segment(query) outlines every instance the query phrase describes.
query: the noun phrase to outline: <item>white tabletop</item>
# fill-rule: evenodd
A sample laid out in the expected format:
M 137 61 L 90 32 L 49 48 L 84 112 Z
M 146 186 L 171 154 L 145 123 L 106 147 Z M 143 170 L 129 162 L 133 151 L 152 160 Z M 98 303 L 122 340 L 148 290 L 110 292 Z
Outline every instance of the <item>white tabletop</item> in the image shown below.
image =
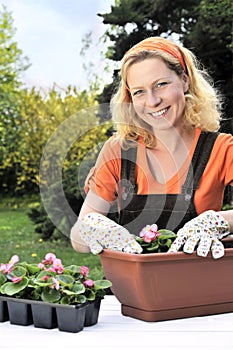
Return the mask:
M 0 350 L 30 350 L 35 349 L 48 350 L 52 349 L 57 350 L 117 350 L 115 349 L 124 350 L 132 349 L 139 350 L 149 349 L 174 350 L 233 350 L 233 313 L 222 314 L 218 315 L 182 319 L 158 322 L 145 322 L 121 315 L 121 308 L 120 304 L 114 296 L 106 296 L 102 302 L 101 305 L 98 323 L 94 326 L 86 327 L 79 333 L 60 332 L 57 328 L 51 330 L 36 328 L 32 325 L 28 326 L 22 326 L 12 325 L 8 322 L 0 323 Z

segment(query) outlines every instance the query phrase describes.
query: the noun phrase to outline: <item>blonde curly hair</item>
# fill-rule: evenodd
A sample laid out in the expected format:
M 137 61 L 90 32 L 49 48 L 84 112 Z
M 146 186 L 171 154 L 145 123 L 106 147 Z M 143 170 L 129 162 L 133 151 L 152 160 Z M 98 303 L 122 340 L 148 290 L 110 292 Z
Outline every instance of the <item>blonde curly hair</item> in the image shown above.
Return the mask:
M 157 37 L 153 37 L 144 40 L 127 51 L 122 60 L 120 75 L 121 78 L 117 92 L 113 96 L 110 103 L 112 118 L 118 133 L 121 138 L 123 144 L 127 144 L 127 141 L 136 141 L 140 135 L 146 146 L 150 148 L 154 147 L 156 142 L 151 127 L 140 118 L 139 118 L 134 109 L 130 92 L 127 86 L 127 73 L 129 67 L 138 62 L 148 59 L 155 58 L 159 58 L 163 60 L 170 70 L 174 70 L 179 77 L 185 72 L 188 75 L 190 83 L 189 88 L 185 96 L 186 102 L 184 116 L 184 125 L 188 128 L 200 128 L 204 131 L 217 131 L 220 125 L 221 115 L 222 97 L 218 91 L 214 86 L 211 78 L 206 70 L 202 68 L 195 55 L 189 50 L 167 39 Z

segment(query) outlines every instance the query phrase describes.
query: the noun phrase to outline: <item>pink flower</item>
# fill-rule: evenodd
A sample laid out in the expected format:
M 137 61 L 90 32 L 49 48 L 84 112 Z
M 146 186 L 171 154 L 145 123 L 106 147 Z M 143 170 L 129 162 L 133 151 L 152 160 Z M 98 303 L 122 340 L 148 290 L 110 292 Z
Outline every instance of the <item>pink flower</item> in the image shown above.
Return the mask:
M 45 260 L 41 261 L 37 266 L 40 268 L 45 270 L 48 271 L 48 269 L 46 269 L 47 264 L 48 265 L 52 265 L 54 260 L 56 259 L 56 255 L 52 253 L 47 253 L 45 256 Z
M 13 255 L 15 256 L 12 256 L 9 262 L 9 264 L 13 264 L 13 265 L 19 261 L 19 257 L 17 255 Z
M 51 277 L 47 275 L 44 276 L 40 279 L 44 282 L 45 282 Z
M 4 274 L 9 273 L 13 270 L 14 264 L 15 264 L 19 261 L 19 257 L 16 255 L 15 255 L 11 257 L 10 261 L 6 264 L 1 264 L 0 269 L 1 272 L 2 270 Z
M 89 287 L 90 288 L 94 287 L 94 281 L 90 279 L 89 279 L 85 281 L 84 280 L 83 284 L 85 287 Z
M 37 266 L 42 269 L 46 268 L 45 267 L 45 266 L 42 262 L 37 265 Z
M 45 256 L 45 261 L 48 263 L 52 264 L 55 259 L 56 259 L 56 255 L 52 253 L 47 253 Z
M 38 267 L 46 271 L 54 272 L 62 275 L 64 268 L 60 259 L 56 258 L 56 255 L 52 253 L 47 253 L 44 260 L 38 264 Z
M 12 278 L 12 282 L 15 283 L 17 283 L 21 281 L 22 279 L 22 277 L 13 276 Z
M 87 277 L 89 272 L 89 268 L 85 266 L 80 266 L 80 273 L 85 277 Z
M 64 268 L 60 259 L 55 258 L 53 261 L 52 269 L 54 269 L 54 273 L 55 272 L 59 274 L 62 274 L 64 269 Z
M 54 282 L 53 287 L 57 290 L 59 290 L 59 282 L 56 278 L 52 278 L 53 284 Z
M 160 233 L 158 231 L 158 226 L 155 224 L 151 224 L 153 225 L 147 225 L 142 229 L 139 236 L 143 238 L 144 242 L 149 243 L 152 241 L 156 240 L 159 235 L 160 237 Z

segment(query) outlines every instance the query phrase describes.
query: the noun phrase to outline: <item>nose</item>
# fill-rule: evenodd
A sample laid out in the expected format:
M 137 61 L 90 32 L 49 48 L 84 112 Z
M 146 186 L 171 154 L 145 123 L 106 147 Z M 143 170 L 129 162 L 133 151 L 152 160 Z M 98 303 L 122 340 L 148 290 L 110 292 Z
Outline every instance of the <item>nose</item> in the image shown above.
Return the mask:
M 155 91 L 151 90 L 150 89 L 147 93 L 146 98 L 146 105 L 150 107 L 158 106 L 161 102 L 161 97 L 156 94 Z

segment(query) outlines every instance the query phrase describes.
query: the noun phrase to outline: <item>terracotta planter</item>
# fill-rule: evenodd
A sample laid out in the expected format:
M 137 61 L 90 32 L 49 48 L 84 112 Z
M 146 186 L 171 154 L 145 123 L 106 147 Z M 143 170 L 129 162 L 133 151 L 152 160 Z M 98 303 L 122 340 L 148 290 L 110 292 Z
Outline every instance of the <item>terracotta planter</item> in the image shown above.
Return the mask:
M 214 260 L 210 254 L 205 258 L 198 257 L 195 253 L 190 255 L 181 252 L 173 253 L 133 254 L 124 253 L 106 250 L 100 255 L 103 268 L 106 278 L 112 282 L 111 289 L 122 305 L 122 314 L 142 320 L 147 321 L 156 321 L 206 315 L 230 312 L 233 312 L 233 281 L 232 277 L 233 257 L 233 248 L 226 248 L 224 257 L 218 260 Z M 232 240 L 226 239 L 224 241 L 232 245 Z

